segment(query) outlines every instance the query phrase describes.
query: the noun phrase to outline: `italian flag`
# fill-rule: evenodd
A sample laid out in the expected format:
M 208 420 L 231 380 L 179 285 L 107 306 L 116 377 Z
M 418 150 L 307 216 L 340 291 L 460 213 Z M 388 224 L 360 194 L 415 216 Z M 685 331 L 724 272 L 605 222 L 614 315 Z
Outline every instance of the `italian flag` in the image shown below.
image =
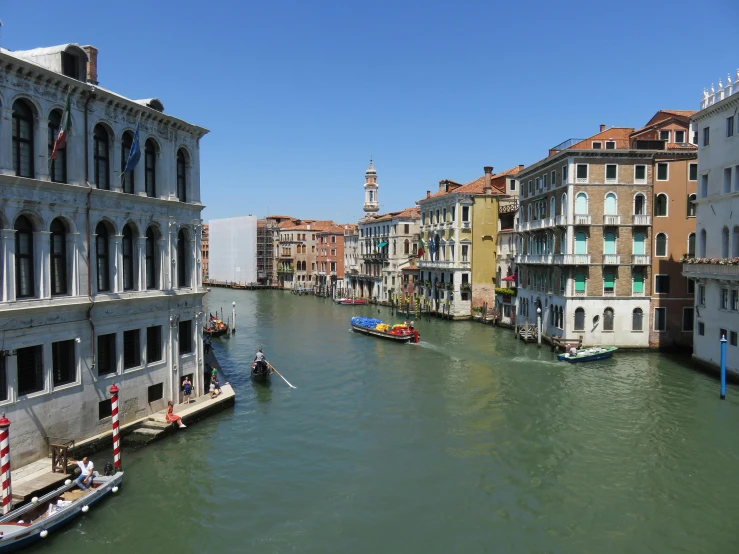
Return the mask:
M 59 133 L 55 141 L 51 156 L 52 160 L 57 160 L 57 151 L 66 148 L 67 136 L 71 127 L 71 115 L 70 111 L 71 103 L 71 93 L 67 95 L 65 108 L 61 120 Z
M 424 256 L 425 252 L 425 246 L 423 240 L 419 236 L 419 242 L 417 254 L 418 258 L 422 258 Z

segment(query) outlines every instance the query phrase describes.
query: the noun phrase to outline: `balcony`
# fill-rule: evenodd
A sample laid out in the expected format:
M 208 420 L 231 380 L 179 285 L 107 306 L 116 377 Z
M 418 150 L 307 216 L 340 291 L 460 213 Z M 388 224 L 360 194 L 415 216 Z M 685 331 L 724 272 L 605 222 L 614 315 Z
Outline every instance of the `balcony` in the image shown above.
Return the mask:
M 424 260 L 418 262 L 418 267 L 422 269 L 437 269 L 452 268 L 455 266 L 455 262 L 451 261 L 434 261 Z
M 575 214 L 574 219 L 574 224 L 577 225 L 590 225 L 591 223 L 591 215 L 587 214 Z
M 554 263 L 555 256 L 551 254 L 539 255 L 530 255 L 517 255 L 515 258 L 517 264 L 550 264 Z
M 620 265 L 620 255 L 608 254 L 604 254 L 603 257 L 603 265 Z
M 633 225 L 638 226 L 647 226 L 651 225 L 651 216 L 646 214 L 639 214 L 633 216 Z
M 603 224 L 606 225 L 620 225 L 620 219 L 621 221 L 620 215 L 604 215 L 603 218 Z
M 684 263 L 682 267 L 682 272 L 683 276 L 693 278 L 711 278 L 734 281 L 739 280 L 739 265 L 712 264 L 704 263 Z
M 282 267 L 277 269 L 277 272 L 281 274 L 290 274 L 294 273 L 294 268 L 292 267 Z
M 555 255 L 553 261 L 554 264 L 563 265 L 590 265 L 590 254 L 564 254 L 562 255 Z
M 650 265 L 651 261 L 649 255 L 632 255 L 632 265 Z
M 471 222 L 469 221 L 465 221 L 461 222 L 461 227 L 464 229 L 470 229 L 471 227 Z
M 559 215 L 555 217 L 555 225 L 559 226 L 563 226 L 567 225 L 567 216 L 565 215 Z

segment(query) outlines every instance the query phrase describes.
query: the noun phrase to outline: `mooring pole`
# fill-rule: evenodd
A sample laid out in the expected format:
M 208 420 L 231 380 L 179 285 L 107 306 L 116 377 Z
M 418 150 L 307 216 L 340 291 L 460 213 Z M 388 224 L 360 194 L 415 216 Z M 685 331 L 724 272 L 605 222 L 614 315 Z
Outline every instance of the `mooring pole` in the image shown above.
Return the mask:
M 109 389 L 111 396 L 112 433 L 113 441 L 114 467 L 116 473 L 121 471 L 120 449 L 119 426 L 119 419 L 118 396 L 119 388 L 113 383 Z
M 13 509 L 11 479 L 10 461 L 9 430 L 10 422 L 5 416 L 5 412 L 0 419 L 0 470 L 2 473 L 2 515 L 8 514 Z
M 721 379 L 720 390 L 720 398 L 723 400 L 726 396 L 726 346 L 727 340 L 724 334 L 720 340 L 721 345 L 720 348 L 720 375 Z
M 236 329 L 235 322 L 235 302 L 232 302 L 232 334 L 235 334 Z

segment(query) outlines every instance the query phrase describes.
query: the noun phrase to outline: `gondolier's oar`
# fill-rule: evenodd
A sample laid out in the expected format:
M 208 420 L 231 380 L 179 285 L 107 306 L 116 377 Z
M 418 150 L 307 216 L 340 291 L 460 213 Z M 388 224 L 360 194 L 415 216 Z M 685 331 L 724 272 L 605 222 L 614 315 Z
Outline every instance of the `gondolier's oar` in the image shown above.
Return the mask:
M 296 389 L 297 387 L 294 386 L 271 364 L 269 364 L 269 367 L 275 371 L 286 383 L 287 384 L 292 388 Z

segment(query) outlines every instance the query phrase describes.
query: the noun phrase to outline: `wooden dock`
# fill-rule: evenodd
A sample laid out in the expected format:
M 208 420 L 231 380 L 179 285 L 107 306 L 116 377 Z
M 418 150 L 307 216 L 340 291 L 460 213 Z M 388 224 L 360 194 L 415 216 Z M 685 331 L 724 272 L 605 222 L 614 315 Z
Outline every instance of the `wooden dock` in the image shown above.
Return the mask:
M 64 474 L 51 472 L 52 464 L 51 458 L 44 458 L 15 470 L 11 470 L 11 478 L 13 502 L 17 505 L 27 502 L 34 496 L 41 496 L 47 492 L 59 487 L 68 479 L 73 479 L 73 465 L 67 466 L 68 473 Z

